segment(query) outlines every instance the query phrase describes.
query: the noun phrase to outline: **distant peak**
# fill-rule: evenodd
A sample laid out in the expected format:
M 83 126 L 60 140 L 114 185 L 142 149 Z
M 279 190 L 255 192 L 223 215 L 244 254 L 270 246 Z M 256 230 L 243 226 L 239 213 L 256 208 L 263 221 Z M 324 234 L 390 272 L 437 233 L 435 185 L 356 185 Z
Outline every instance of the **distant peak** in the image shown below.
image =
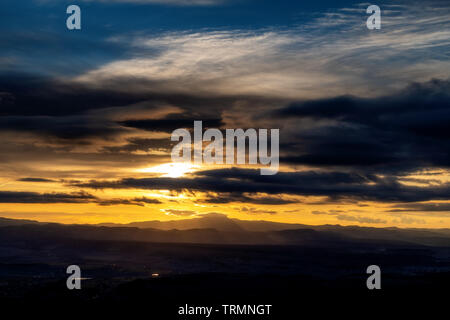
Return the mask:
M 212 212 L 209 213 L 201 214 L 197 217 L 200 218 L 210 218 L 225 219 L 229 219 L 227 215 L 222 213 Z

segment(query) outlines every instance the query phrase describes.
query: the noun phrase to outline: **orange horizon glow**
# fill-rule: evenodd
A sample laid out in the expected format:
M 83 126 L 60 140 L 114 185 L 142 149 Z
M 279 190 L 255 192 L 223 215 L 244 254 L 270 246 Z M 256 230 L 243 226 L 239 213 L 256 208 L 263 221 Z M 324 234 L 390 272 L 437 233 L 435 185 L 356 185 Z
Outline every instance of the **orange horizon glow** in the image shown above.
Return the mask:
M 102 205 L 98 203 L 0 203 L 0 217 L 16 219 L 28 219 L 44 222 L 51 222 L 69 224 L 127 223 L 154 220 L 165 221 L 197 218 L 212 212 L 224 214 L 231 218 L 243 220 L 261 220 L 284 223 L 312 225 L 322 225 L 327 224 L 348 226 L 353 225 L 372 227 L 429 228 L 450 228 L 450 217 L 444 212 L 432 214 L 422 211 L 393 211 L 392 205 L 384 203 L 344 201 L 333 203 L 323 197 L 256 194 L 255 198 L 267 196 L 297 201 L 293 203 L 272 205 L 234 202 L 228 203 L 207 203 L 205 198 L 220 196 L 211 193 L 186 191 L 178 192 L 167 190 L 111 189 L 85 191 L 105 202 L 112 201 L 111 205 Z M 202 166 L 180 163 L 164 163 L 141 168 L 130 168 L 123 171 L 136 173 L 141 177 L 147 175 L 175 179 L 188 177 L 191 173 L 207 168 Z M 4 189 L 16 191 L 30 191 L 42 193 L 66 193 L 79 192 L 79 188 L 68 186 L 59 181 L 47 183 L 17 181 L 17 179 L 3 179 L 0 184 L 0 191 Z M 119 199 L 142 199 L 159 200 L 161 203 L 122 204 L 112 202 Z M 434 179 L 444 182 L 449 180 L 448 171 L 441 171 Z M 419 174 L 411 175 L 415 182 L 406 181 L 404 182 L 418 184 L 423 176 Z M 181 216 L 169 213 L 178 211 L 192 212 L 191 216 L 185 213 Z M 450 203 L 448 200 L 440 203 Z

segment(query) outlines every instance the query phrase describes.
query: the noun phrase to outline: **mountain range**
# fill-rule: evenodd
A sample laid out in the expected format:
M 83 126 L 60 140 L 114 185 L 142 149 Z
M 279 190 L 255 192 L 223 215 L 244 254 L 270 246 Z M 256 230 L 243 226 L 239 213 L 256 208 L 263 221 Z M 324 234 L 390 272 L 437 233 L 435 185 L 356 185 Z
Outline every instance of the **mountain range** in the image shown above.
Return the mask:
M 382 242 L 450 247 L 450 229 L 409 229 L 330 225 L 314 226 L 298 224 L 290 224 L 265 221 L 251 221 L 228 218 L 225 214 L 211 213 L 196 218 L 171 221 L 147 221 L 124 224 L 105 223 L 94 225 L 67 225 L 52 223 L 39 222 L 31 220 L 20 220 L 0 218 L 0 239 L 9 240 L 16 238 L 22 238 L 39 240 L 53 238 L 64 238 L 94 240 L 137 241 L 167 243 L 255 244 L 274 245 L 324 245 L 329 246 L 348 243 L 365 243 Z

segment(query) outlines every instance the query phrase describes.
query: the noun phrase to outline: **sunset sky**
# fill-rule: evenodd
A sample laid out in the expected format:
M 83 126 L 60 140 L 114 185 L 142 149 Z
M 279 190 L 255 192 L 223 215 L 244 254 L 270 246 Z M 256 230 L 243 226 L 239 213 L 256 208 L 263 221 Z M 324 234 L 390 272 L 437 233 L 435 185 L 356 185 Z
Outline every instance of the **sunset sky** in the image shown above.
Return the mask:
M 213 212 L 247 220 L 265 220 L 318 225 L 325 224 L 358 225 L 378 227 L 450 228 L 450 3 L 446 1 L 377 1 L 382 11 L 381 30 L 367 30 L 367 4 L 353 1 L 223 0 L 118 0 L 109 1 L 1 0 L 0 8 L 0 217 L 67 223 L 88 223 L 186 219 Z M 201 120 L 209 128 L 280 128 L 280 170 L 275 176 L 261 176 L 258 167 L 241 165 L 199 166 L 172 163 L 170 134 L 177 128 L 193 129 L 194 120 Z M 71 3 L 81 7 L 81 30 L 68 30 L 66 8 Z

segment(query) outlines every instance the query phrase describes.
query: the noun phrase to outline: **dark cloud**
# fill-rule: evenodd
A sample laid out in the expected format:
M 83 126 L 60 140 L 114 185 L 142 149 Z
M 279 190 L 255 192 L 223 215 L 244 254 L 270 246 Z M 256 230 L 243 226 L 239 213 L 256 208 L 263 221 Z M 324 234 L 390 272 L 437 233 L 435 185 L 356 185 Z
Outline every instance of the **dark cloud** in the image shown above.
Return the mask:
M 4 130 L 30 132 L 39 135 L 55 137 L 63 139 L 107 138 L 118 134 L 127 132 L 127 130 L 113 122 L 107 120 L 82 116 L 51 117 L 47 116 L 4 116 L 0 118 L 0 130 Z
M 299 201 L 284 199 L 281 197 L 273 197 L 263 196 L 257 197 L 249 196 L 239 193 L 232 192 L 230 193 L 222 193 L 216 196 L 208 195 L 208 199 L 201 200 L 207 203 L 224 204 L 233 202 L 248 203 L 264 205 L 280 205 L 287 204 L 296 203 Z
M 95 201 L 96 197 L 88 193 L 83 192 L 65 193 L 48 193 L 26 192 L 4 191 L 0 191 L 0 203 L 85 203 Z
M 97 86 L 73 82 L 65 82 L 48 77 L 19 73 L 0 73 L 0 116 L 48 116 L 52 117 L 84 114 L 89 111 L 101 110 L 107 108 L 128 106 L 143 102 L 147 103 L 147 108 L 151 110 L 156 105 L 176 106 L 187 111 L 188 117 L 184 114 L 171 115 L 166 121 L 181 119 L 186 123 L 193 120 L 216 119 L 221 110 L 226 110 L 235 103 L 245 101 L 253 105 L 263 104 L 269 101 L 274 102 L 282 99 L 261 98 L 257 96 L 231 95 L 223 96 L 214 94 L 210 96 L 191 94 L 174 93 L 170 89 L 154 91 L 152 89 L 154 81 L 137 77 L 120 77 L 110 80 L 106 80 Z
M 171 92 L 153 92 L 151 80 L 137 78 L 121 78 L 105 81 L 99 86 L 86 85 L 74 82 L 65 82 L 47 77 L 13 73 L 14 74 L 0 74 L 0 131 L 9 131 L 30 132 L 34 134 L 67 139 L 98 138 L 108 138 L 128 131 L 132 128 L 136 128 L 151 131 L 171 132 L 178 128 L 192 128 L 195 120 L 204 120 L 204 127 L 219 127 L 223 125 L 222 119 L 218 118 L 222 110 L 228 109 L 238 101 L 246 101 L 251 104 L 256 104 L 265 99 L 256 97 L 236 96 L 229 97 L 216 96 L 206 97 L 193 94 L 179 94 Z M 160 109 L 162 105 L 178 107 L 182 112 L 169 115 L 163 119 L 144 119 L 138 114 L 134 120 L 130 109 L 136 108 L 147 113 L 156 109 Z M 111 116 L 116 113 L 125 115 L 133 120 L 113 121 Z
M 412 85 L 395 95 L 377 98 L 361 98 L 349 96 L 315 100 L 294 103 L 283 109 L 276 111 L 275 115 L 284 119 L 297 119 L 296 121 L 312 121 L 315 125 L 312 129 L 302 130 L 300 125 L 294 137 L 288 137 L 287 141 L 282 142 L 281 150 L 285 151 L 282 162 L 320 166 L 346 166 L 358 170 L 404 172 L 426 167 L 450 167 L 450 130 L 450 80 L 433 80 L 426 83 Z
M 116 199 L 100 200 L 99 199 L 98 204 L 103 206 L 120 205 L 130 205 L 145 206 L 145 204 L 161 204 L 162 202 L 156 199 L 147 198 L 145 197 L 140 197 L 142 198 L 126 199 Z
M 0 116 L 56 116 L 79 115 L 90 110 L 100 109 L 109 107 L 129 105 L 141 101 L 145 101 L 149 95 L 132 92 L 125 92 L 116 90 L 101 88 L 94 88 L 84 85 L 72 83 L 67 83 L 44 77 L 22 74 L 4 74 L 0 76 L 0 92 L 4 93 L 0 103 L 1 109 Z
M 255 113 L 249 116 L 247 110 L 232 109 L 237 112 L 232 117 L 245 119 L 245 127 L 263 127 L 281 127 L 281 164 L 300 164 L 324 167 L 351 167 L 354 171 L 403 173 L 426 167 L 450 167 L 450 130 L 448 126 L 450 122 L 450 80 L 434 80 L 426 83 L 410 85 L 407 89 L 390 96 L 375 98 L 363 98 L 348 96 L 297 102 L 264 117 L 259 105 L 276 105 L 275 101 L 254 97 L 236 96 L 232 97 L 212 96 L 208 97 L 164 92 L 157 93 L 149 91 L 148 80 L 120 78 L 103 83 L 101 87 L 90 87 L 79 84 L 20 74 L 2 74 L 0 78 L 0 131 L 21 131 L 69 140 L 85 139 L 87 144 L 94 138 L 108 139 L 136 128 L 151 131 L 171 132 L 178 128 L 192 128 L 194 120 L 204 120 L 204 127 L 224 127 L 224 120 L 217 116 L 238 102 Z M 149 112 L 157 106 L 166 105 L 176 106 L 184 112 L 169 115 L 163 119 L 137 119 L 114 122 L 110 117 L 114 109 L 125 111 L 127 106 L 145 103 L 144 109 Z M 134 152 L 155 147 L 167 150 L 170 146 L 170 138 L 166 143 L 158 139 L 148 140 L 140 138 L 122 146 L 99 148 L 102 152 Z M 308 121 L 315 125 L 303 128 L 301 121 Z
M 413 211 L 424 212 L 446 212 L 450 213 L 450 203 L 444 203 L 446 202 L 442 203 L 411 203 L 399 205 L 394 209 L 388 210 L 390 212 L 409 212 Z
M 259 170 L 235 168 L 231 169 L 222 169 L 197 172 L 193 177 L 185 178 L 129 178 L 113 181 L 91 181 L 87 183 L 73 184 L 78 187 L 99 189 L 108 188 L 128 188 L 183 191 L 182 190 L 224 193 L 251 193 L 284 194 L 311 196 L 326 196 L 333 200 L 342 199 L 371 200 L 389 202 L 409 202 L 447 199 L 450 192 L 450 184 L 444 184 L 436 186 L 422 187 L 403 185 L 394 177 L 381 178 L 370 175 L 364 176 L 359 174 L 342 172 L 318 172 L 314 171 L 296 172 L 281 172 L 273 176 L 261 176 Z
M 157 139 L 130 138 L 132 139 L 128 139 L 128 143 L 120 146 L 104 147 L 103 150 L 107 152 L 116 153 L 130 153 L 138 151 L 142 151 L 146 152 L 150 150 L 160 150 L 168 152 L 176 143 L 167 138 Z
M 151 204 L 158 204 L 162 203 L 162 202 L 156 199 L 149 198 L 143 197 L 139 198 L 135 198 L 131 201 L 137 202 Z
M 264 127 L 281 127 L 281 164 L 308 165 L 321 169 L 298 172 L 281 172 L 273 176 L 261 176 L 259 170 L 227 169 L 200 171 L 188 177 L 174 179 L 150 177 L 141 179 L 129 178 L 111 182 L 102 180 L 73 184 L 85 188 L 129 188 L 182 191 L 186 190 L 219 194 L 204 201 L 212 203 L 247 202 L 257 204 L 284 204 L 290 201 L 274 195 L 326 196 L 331 200 L 351 199 L 393 202 L 409 202 L 448 199 L 449 185 L 435 183 L 421 187 L 401 184 L 401 175 L 415 170 L 436 167 L 450 167 L 450 128 L 450 81 L 434 80 L 423 84 L 414 84 L 394 95 L 376 98 L 340 97 L 294 103 L 263 118 L 260 110 L 247 117 L 247 110 L 237 110 L 236 118 L 244 116 L 247 127 L 258 126 L 261 121 L 266 121 Z M 90 88 L 75 84 L 15 75 L 10 78 L 0 77 L 0 131 L 21 131 L 65 139 L 85 139 L 86 144 L 95 143 L 92 139 L 99 137 L 107 138 L 136 129 L 168 132 L 181 127 L 192 128 L 194 120 L 204 120 L 204 127 L 223 127 L 225 120 L 218 116 L 224 110 L 238 101 L 246 100 L 245 106 L 257 105 L 258 98 L 240 97 L 202 97 L 132 90 L 134 83 L 144 87 L 145 80 L 116 79 L 116 83 L 99 88 Z M 135 137 L 121 146 L 98 147 L 102 154 L 71 154 L 70 149 L 41 153 L 48 161 L 63 157 L 86 161 L 109 161 L 110 166 L 133 162 L 135 166 L 149 159 L 128 155 L 136 151 L 160 150 L 167 151 L 172 147 L 171 139 L 147 139 Z M 162 119 L 138 119 L 115 122 L 110 117 L 111 110 L 146 101 L 150 112 L 156 102 L 181 108 L 185 113 L 171 114 Z M 23 159 L 34 159 L 30 152 L 35 149 L 12 146 L 18 149 L 3 155 L 4 161 L 14 161 L 18 154 Z M 308 122 L 310 126 L 303 128 L 302 122 Z M 123 203 L 131 200 L 119 200 Z
M 202 120 L 203 128 L 211 127 L 213 128 L 217 128 L 223 125 L 221 119 L 213 119 L 191 118 L 186 119 L 174 118 L 176 119 L 168 118 L 163 119 L 154 119 L 134 120 L 124 121 L 119 123 L 124 126 L 147 130 L 148 131 L 158 131 L 170 133 L 179 128 L 183 128 L 192 129 L 194 126 L 194 120 Z
M 103 206 L 116 205 L 132 205 L 143 206 L 146 204 L 160 204 L 160 200 L 143 197 L 130 199 L 100 199 L 84 191 L 69 193 L 47 193 L 27 192 L 5 191 L 0 191 L 0 203 L 96 203 Z
M 145 100 L 144 94 L 126 93 L 110 89 L 91 88 L 80 84 L 58 81 L 50 78 L 19 74 L 0 74 L 0 130 L 25 132 L 64 139 L 104 138 L 128 131 L 116 123 L 108 119 L 108 113 L 95 116 L 87 114 L 88 112 L 107 108 L 124 106 Z
M 39 178 L 25 177 L 27 178 L 22 178 L 17 180 L 17 181 L 26 182 L 56 182 L 56 180 L 49 179 L 43 178 Z

